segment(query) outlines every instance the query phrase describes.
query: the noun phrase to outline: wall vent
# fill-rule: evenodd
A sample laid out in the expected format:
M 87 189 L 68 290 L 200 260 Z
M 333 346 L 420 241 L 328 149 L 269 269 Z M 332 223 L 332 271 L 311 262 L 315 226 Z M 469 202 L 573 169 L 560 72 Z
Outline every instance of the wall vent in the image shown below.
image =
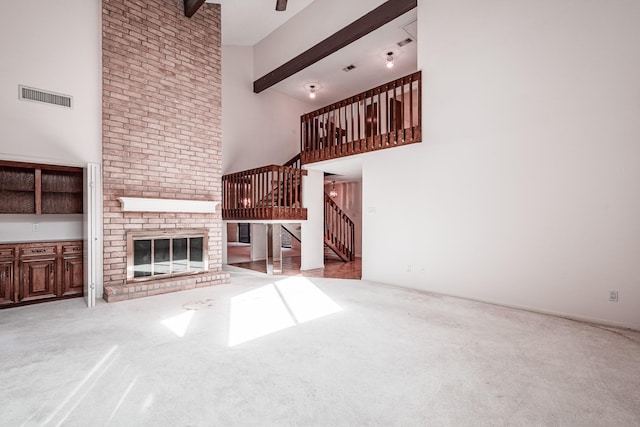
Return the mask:
M 44 103 L 60 106 L 67 108 L 72 108 L 72 96 L 64 95 L 20 85 L 19 86 L 19 99 L 29 101 Z

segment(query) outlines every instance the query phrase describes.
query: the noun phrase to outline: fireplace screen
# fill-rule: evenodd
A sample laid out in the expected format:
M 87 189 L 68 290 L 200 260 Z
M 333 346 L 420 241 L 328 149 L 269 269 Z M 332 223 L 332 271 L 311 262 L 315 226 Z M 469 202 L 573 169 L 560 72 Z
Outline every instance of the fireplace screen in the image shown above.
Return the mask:
M 190 230 L 188 231 L 166 231 L 151 233 L 129 233 L 127 240 L 127 280 L 132 281 L 147 280 L 168 277 L 176 275 L 204 272 L 208 270 L 207 253 L 207 230 Z

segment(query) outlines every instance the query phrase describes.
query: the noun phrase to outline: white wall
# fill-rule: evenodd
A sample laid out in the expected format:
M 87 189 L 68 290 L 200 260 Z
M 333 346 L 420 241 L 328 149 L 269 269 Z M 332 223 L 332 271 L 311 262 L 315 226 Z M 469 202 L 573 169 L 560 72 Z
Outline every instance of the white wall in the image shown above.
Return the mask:
M 83 218 L 81 214 L 59 215 L 10 215 L 0 215 L 0 242 L 48 241 L 57 240 L 81 240 L 83 237 L 83 229 L 82 222 Z
M 2 134 L 0 141 L 0 158 L 7 160 L 29 160 L 37 162 L 71 165 L 83 165 L 88 162 L 101 163 L 101 2 L 97 0 L 35 0 L 26 2 L 3 2 L 0 17 L 0 127 Z M 73 109 L 17 100 L 19 84 L 73 96 Z
M 0 127 L 2 134 L 0 141 L 0 159 L 66 165 L 83 166 L 88 162 L 101 163 L 101 1 L 63 0 L 55 2 L 36 0 L 28 2 L 9 2 L 4 5 L 0 20 L 0 55 L 3 59 L 0 65 Z M 0 233 L 2 240 L 36 240 L 52 238 L 78 238 L 76 230 L 81 226 L 82 216 L 42 216 L 37 219 L 42 225 L 39 233 L 31 232 L 32 218 L 15 215 L 0 215 Z M 20 101 L 17 96 L 19 84 L 73 96 L 73 108 L 69 109 L 32 102 Z M 51 227 L 45 225 L 50 220 Z
M 640 85 L 640 25 L 640 2 L 617 0 L 602 2 L 566 1 L 420 0 L 418 14 L 419 36 L 418 54 L 424 80 L 423 143 L 366 155 L 363 164 L 364 204 L 363 278 L 427 290 L 588 319 L 640 329 Z M 619 303 L 608 302 L 608 290 L 619 290 Z
M 303 176 L 302 187 L 303 185 L 302 202 L 302 206 L 307 208 L 307 221 L 301 221 L 301 265 L 300 270 L 310 270 L 324 267 L 324 198 L 323 181 L 324 175 L 322 171 L 318 170 L 308 170 L 308 174 Z
M 89 162 L 102 164 L 101 137 L 102 120 L 101 111 L 102 94 L 101 43 L 101 0 L 34 0 L 27 2 L 4 2 L 0 16 L 0 117 L 0 159 L 16 161 L 77 166 L 84 166 Z M 82 238 L 82 215 L 0 215 L 0 241 L 33 241 Z M 32 102 L 20 101 L 18 97 L 18 84 L 73 96 L 73 108 L 69 109 Z M 33 233 L 31 225 L 39 222 L 40 230 Z M 97 283 L 97 293 L 101 295 L 101 283 Z M 97 269 L 102 267 L 99 259 Z M 98 198 L 101 202 L 101 195 L 99 190 Z
M 316 44 L 320 42 L 382 4 L 387 0 L 316 0 L 307 7 L 255 45 L 255 51 L 254 78 L 258 79 Z
M 300 152 L 300 115 L 313 110 L 313 106 L 272 90 L 267 90 L 259 94 L 253 93 L 253 48 L 242 46 L 223 46 L 222 74 L 223 84 L 222 144 L 223 156 L 223 173 L 225 174 L 272 164 L 281 165 Z

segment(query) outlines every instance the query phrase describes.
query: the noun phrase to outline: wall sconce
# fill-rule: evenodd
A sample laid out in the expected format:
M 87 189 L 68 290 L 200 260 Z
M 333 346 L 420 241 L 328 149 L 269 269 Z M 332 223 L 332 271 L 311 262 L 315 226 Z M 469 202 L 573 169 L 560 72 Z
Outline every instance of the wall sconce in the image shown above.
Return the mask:
M 333 180 L 332 183 L 332 188 L 329 193 L 329 196 L 332 198 L 334 198 L 338 196 L 338 193 L 335 188 L 335 180 Z
M 394 64 L 394 54 L 392 51 L 388 51 L 390 52 L 387 52 L 386 65 L 386 67 L 390 69 L 393 68 Z

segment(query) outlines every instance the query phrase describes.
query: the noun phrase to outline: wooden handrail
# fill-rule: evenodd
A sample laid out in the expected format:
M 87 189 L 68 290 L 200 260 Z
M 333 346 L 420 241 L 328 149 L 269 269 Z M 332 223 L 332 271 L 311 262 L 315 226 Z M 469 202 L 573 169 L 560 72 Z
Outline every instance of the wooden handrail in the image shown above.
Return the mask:
M 271 165 L 230 174 L 222 176 L 223 190 L 222 219 L 306 219 L 307 210 L 302 207 L 302 176 L 307 175 L 307 170 L 285 166 Z
M 296 168 L 300 168 L 301 166 L 300 157 L 300 153 L 296 154 L 296 155 L 286 162 L 285 162 L 283 166 Z
M 331 159 L 419 142 L 422 140 L 421 129 L 421 72 L 418 71 L 301 116 L 301 163 L 304 164 Z
M 352 261 L 355 257 L 355 227 L 353 221 L 342 210 L 326 192 L 325 195 L 324 211 L 325 229 L 325 243 L 344 261 Z

